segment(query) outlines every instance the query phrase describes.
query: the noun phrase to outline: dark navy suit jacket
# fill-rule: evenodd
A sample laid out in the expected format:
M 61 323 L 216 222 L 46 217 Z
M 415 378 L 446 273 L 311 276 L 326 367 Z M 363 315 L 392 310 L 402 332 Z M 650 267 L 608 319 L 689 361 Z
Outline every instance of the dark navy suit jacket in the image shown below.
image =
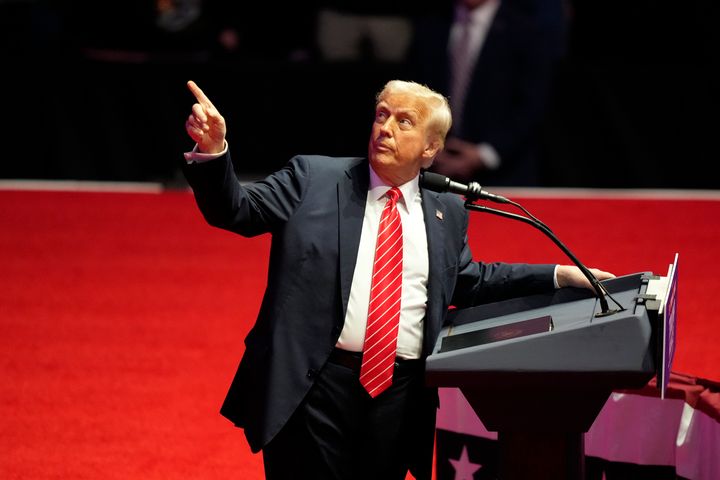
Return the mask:
M 258 182 L 242 187 L 236 179 L 229 155 L 206 163 L 187 165 L 185 172 L 201 211 L 210 224 L 247 236 L 271 233 L 272 239 L 267 287 L 256 323 L 247 336 L 245 353 L 220 413 L 244 429 L 253 452 L 262 449 L 283 426 L 304 398 L 334 347 L 342 329 L 357 255 L 369 183 L 369 167 L 366 159 L 301 156 L 293 158 L 285 168 Z M 449 194 L 438 194 L 421 188 L 423 210 L 426 224 L 429 261 L 427 312 L 424 324 L 423 357 L 431 352 L 444 320 L 449 305 L 464 306 L 553 289 L 553 265 L 487 264 L 472 262 L 466 235 L 468 219 L 460 197 Z M 432 458 L 432 439 L 429 435 L 429 453 Z

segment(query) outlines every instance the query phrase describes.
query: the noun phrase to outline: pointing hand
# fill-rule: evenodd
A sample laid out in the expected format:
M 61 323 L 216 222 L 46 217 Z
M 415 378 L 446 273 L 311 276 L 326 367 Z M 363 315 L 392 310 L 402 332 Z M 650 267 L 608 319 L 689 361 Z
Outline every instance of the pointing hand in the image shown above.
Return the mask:
M 187 85 L 189 89 L 193 94 L 197 101 L 192 107 L 192 112 L 185 123 L 185 127 L 188 134 L 198 145 L 198 151 L 204 153 L 219 153 L 223 151 L 225 147 L 226 124 L 224 119 L 217 109 L 199 87 L 192 81 L 188 81 Z

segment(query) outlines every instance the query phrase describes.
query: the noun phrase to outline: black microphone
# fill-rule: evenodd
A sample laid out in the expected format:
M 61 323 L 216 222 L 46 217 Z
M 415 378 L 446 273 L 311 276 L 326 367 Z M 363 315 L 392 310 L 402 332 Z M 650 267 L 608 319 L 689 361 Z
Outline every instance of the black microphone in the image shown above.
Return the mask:
M 421 175 L 420 182 L 420 186 L 436 192 L 449 192 L 459 194 L 464 196 L 469 200 L 481 199 L 492 201 L 498 203 L 512 203 L 507 198 L 486 191 L 476 182 L 472 182 L 465 184 L 453 181 L 447 176 L 425 171 Z

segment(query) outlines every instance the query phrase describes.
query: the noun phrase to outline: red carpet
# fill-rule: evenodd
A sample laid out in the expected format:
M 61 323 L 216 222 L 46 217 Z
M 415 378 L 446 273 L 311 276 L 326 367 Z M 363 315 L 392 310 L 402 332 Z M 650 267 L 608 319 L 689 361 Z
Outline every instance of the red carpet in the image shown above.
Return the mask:
M 265 280 L 268 238 L 244 239 L 206 226 L 188 193 L 144 194 L 0 191 L 0 372 L 3 383 L 0 399 L 0 479 L 75 479 L 262 478 L 261 457 L 251 455 L 242 434 L 217 413 L 243 349 L 242 341 L 256 314 Z M 711 305 L 719 288 L 720 201 L 690 201 L 515 199 L 547 223 L 584 262 L 621 274 L 649 270 L 663 275 L 675 252 L 680 252 L 680 300 L 676 372 L 720 380 L 720 330 Z M 550 241 L 530 227 L 487 215 L 474 214 L 471 239 L 476 256 L 485 260 L 567 262 Z
M 264 279 L 267 244 L 265 239 L 238 242 L 231 234 L 209 228 L 200 217 L 190 194 L 143 195 L 79 193 L 0 193 L 0 257 L 4 269 L 0 283 L 0 369 L 3 379 L 0 478 L 93 478 L 115 479 L 224 478 L 253 479 L 262 477 L 260 457 L 250 455 L 244 436 L 216 413 L 243 349 L 242 341 L 256 313 Z

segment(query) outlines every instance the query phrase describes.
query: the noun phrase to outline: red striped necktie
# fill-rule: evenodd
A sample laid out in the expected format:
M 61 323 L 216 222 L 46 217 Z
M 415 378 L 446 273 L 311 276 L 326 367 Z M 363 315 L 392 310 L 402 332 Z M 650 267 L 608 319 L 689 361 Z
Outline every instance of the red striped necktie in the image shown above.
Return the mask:
M 373 399 L 391 385 L 395 361 L 400 312 L 402 284 L 403 241 L 401 221 L 396 203 L 402 194 L 396 186 L 387 192 L 388 199 L 382 213 L 379 226 L 371 286 L 368 315 L 360 377 L 360 381 Z

